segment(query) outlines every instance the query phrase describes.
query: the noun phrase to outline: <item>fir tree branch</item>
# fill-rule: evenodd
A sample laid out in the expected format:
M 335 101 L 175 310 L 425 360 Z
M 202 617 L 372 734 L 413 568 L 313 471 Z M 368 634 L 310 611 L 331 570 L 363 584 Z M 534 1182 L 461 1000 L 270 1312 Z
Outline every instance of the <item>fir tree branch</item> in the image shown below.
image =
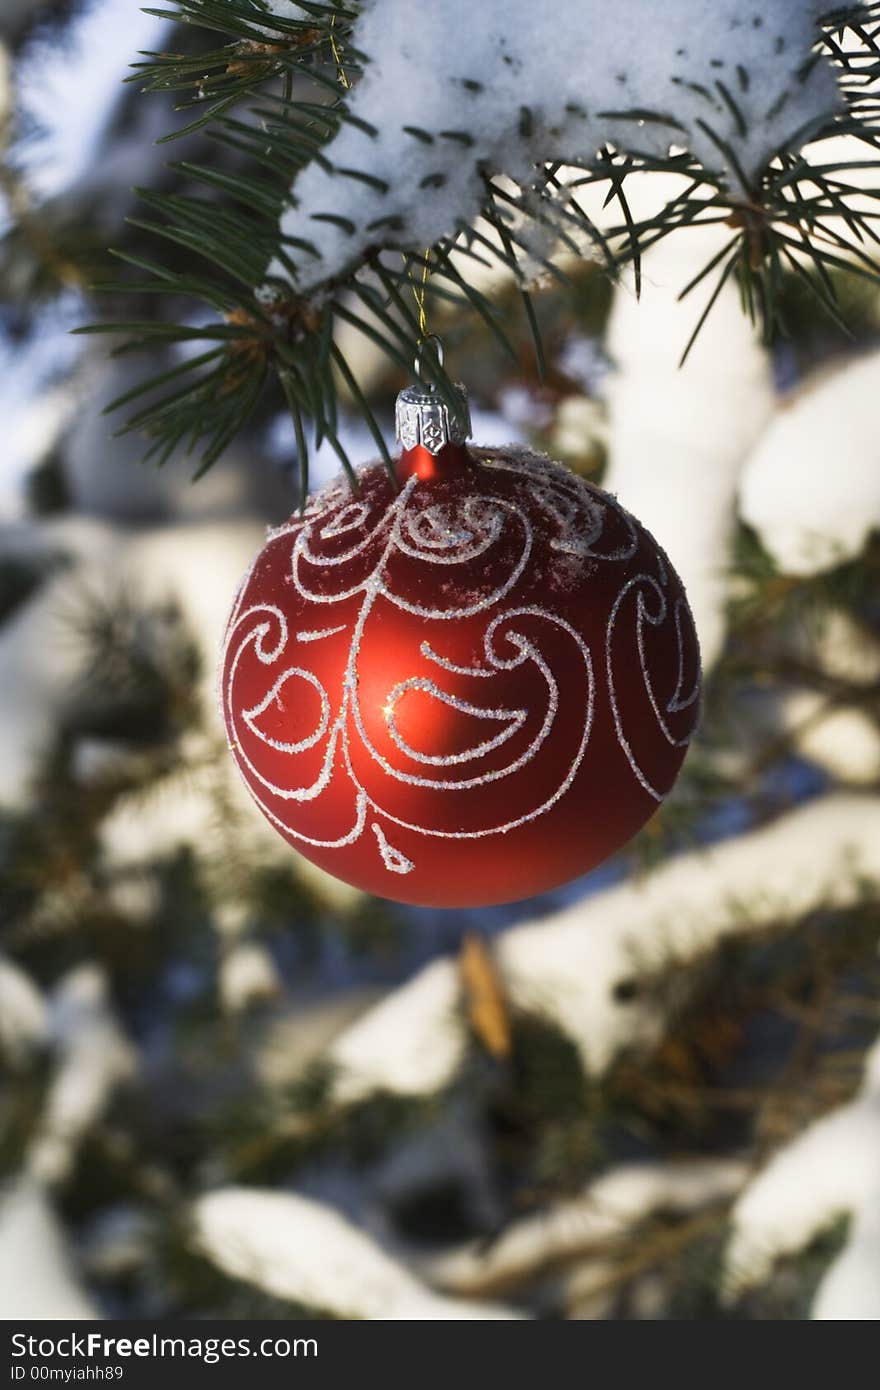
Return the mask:
M 164 461 L 181 446 L 198 453 L 202 472 L 246 422 L 269 375 L 280 379 L 295 424 L 302 480 L 307 475 L 307 420 L 317 441 L 329 439 L 347 466 L 335 423 L 340 379 L 379 443 L 381 435 L 344 357 L 333 347 L 337 318 L 365 335 L 405 374 L 420 351 L 421 330 L 405 299 L 408 270 L 391 269 L 389 253 L 420 256 L 394 214 L 370 224 L 375 240 L 340 272 L 297 292 L 301 266 L 313 266 L 320 252 L 311 237 L 282 235 L 280 225 L 297 173 L 315 162 L 336 178 L 360 179 L 376 190 L 387 186 L 371 169 L 334 168 L 330 147 L 340 127 L 353 122 L 368 135 L 377 133 L 349 108 L 365 60 L 351 44 L 358 13 L 356 4 L 305 3 L 298 18 L 279 19 L 258 0 L 176 0 L 158 13 L 205 36 L 204 50 L 144 54 L 131 77 L 146 92 L 173 93 L 186 120 L 168 139 L 200 129 L 237 156 L 232 170 L 186 159 L 173 167 L 202 193 L 140 193 L 148 215 L 133 224 L 207 269 L 169 270 L 150 261 L 146 291 L 199 302 L 222 319 L 214 328 L 119 323 L 100 327 L 125 337 L 121 352 L 162 339 L 173 349 L 199 337 L 224 344 L 220 351 L 172 363 L 137 394 L 174 387 L 138 411 L 125 428 L 144 430 L 151 440 L 148 455 Z M 683 294 L 714 274 L 706 307 L 697 320 L 692 344 L 727 278 L 737 279 L 745 307 L 768 342 L 784 328 L 778 303 L 784 268 L 800 277 L 826 312 L 840 323 L 830 272 L 842 268 L 878 283 L 876 212 L 865 205 L 877 196 L 848 182 L 849 162 L 821 159 L 822 140 L 851 135 L 880 153 L 875 80 L 880 72 L 880 4 L 839 7 L 825 18 L 803 81 L 819 56 L 830 57 L 840 73 L 841 110 L 800 130 L 750 179 L 714 115 L 698 122 L 724 166 L 737 172 L 738 190 L 685 151 L 659 156 L 638 148 L 642 128 L 680 129 L 674 115 L 641 107 L 603 113 L 633 132 L 626 149 L 603 148 L 570 184 L 560 182 L 557 164 L 539 165 L 530 186 L 515 190 L 487 174 L 480 219 L 459 225 L 427 250 L 432 298 L 477 313 L 506 352 L 518 356 L 493 306 L 464 270 L 469 260 L 501 264 L 516 280 L 540 362 L 540 337 L 527 281 L 535 263 L 555 276 L 563 274 L 555 255 L 538 248 L 554 243 L 561 253 L 579 257 L 598 250 L 612 275 L 631 262 L 638 289 L 642 257 L 660 239 L 709 222 L 728 222 L 734 244 L 693 278 Z M 631 173 L 683 174 L 686 188 L 648 218 L 635 216 L 624 189 Z M 735 133 L 746 134 L 746 117 L 734 86 L 719 79 L 706 94 L 706 113 L 725 111 Z M 620 208 L 620 223 L 599 230 L 578 203 L 578 189 L 604 186 L 607 205 Z M 447 399 L 455 400 L 451 377 L 434 363 L 430 378 Z M 447 139 L 469 142 L 467 131 L 446 131 Z M 433 142 L 436 135 L 412 128 L 411 137 Z M 273 262 L 287 278 L 268 279 Z M 800 152 L 808 142 L 814 149 L 811 163 Z M 519 118 L 531 127 L 535 117 L 524 109 Z

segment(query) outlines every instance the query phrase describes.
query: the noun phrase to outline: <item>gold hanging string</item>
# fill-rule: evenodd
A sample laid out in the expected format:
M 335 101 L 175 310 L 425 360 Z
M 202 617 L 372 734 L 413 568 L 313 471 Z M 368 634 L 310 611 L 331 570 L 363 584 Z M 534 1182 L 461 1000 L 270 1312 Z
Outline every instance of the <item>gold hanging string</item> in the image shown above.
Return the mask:
M 421 276 L 418 282 L 413 273 L 413 261 L 404 254 L 403 259 L 407 269 L 410 285 L 418 316 L 419 336 L 420 344 L 433 335 L 429 331 L 426 303 L 427 287 L 430 271 L 430 246 L 423 251 Z
M 415 281 L 412 282 L 413 294 L 418 312 L 420 336 L 423 340 L 429 336 L 429 332 L 426 307 L 426 300 L 427 286 L 430 269 L 430 248 L 426 248 L 423 255 L 423 264 L 420 285 L 416 285 Z

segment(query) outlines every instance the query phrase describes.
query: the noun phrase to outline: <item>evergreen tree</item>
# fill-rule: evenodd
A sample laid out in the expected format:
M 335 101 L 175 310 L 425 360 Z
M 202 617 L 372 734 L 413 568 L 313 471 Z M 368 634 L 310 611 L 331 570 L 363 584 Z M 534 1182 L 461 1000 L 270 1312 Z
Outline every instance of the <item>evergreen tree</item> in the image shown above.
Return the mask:
M 880 8 L 776 0 L 772 5 L 601 5 L 437 4 L 179 0 L 149 14 L 129 84 L 93 114 L 90 157 L 60 173 L 48 156 L 64 120 L 38 99 L 60 42 L 83 109 L 99 49 L 131 19 L 124 2 L 13 4 L 0 17 L 0 277 L 9 457 L 0 560 L 0 871 L 2 875 L 0 1300 L 11 1315 L 88 1316 L 787 1318 L 880 1316 L 880 1273 L 871 1234 L 877 1197 L 877 886 L 880 879 L 880 517 L 873 402 L 880 371 L 876 229 Z M 454 379 L 468 381 L 481 433 L 527 441 L 613 489 L 655 532 L 688 582 L 708 678 L 700 734 L 674 792 L 635 842 L 582 883 L 523 906 L 447 913 L 397 908 L 332 883 L 263 827 L 236 781 L 213 702 L 214 667 L 224 614 L 265 522 L 281 522 L 315 484 L 377 452 L 390 463 L 390 412 L 414 362 L 455 409 Z M 23 1247 L 43 1272 L 21 1285 Z

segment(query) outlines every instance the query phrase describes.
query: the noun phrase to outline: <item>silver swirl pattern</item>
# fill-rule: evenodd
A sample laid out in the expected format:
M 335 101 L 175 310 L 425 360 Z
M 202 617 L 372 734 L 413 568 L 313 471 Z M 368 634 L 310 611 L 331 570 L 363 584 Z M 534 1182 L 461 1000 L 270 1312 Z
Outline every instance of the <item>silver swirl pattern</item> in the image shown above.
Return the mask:
M 226 632 L 221 696 L 229 737 L 253 796 L 269 820 L 293 840 L 321 849 L 343 848 L 369 833 L 388 874 L 409 875 L 417 864 L 388 838 L 395 826 L 426 837 L 468 841 L 507 833 L 547 813 L 569 790 L 583 764 L 601 698 L 593 652 L 582 631 L 547 602 L 521 601 L 536 551 L 536 525 L 568 584 L 610 564 L 624 571 L 599 654 L 616 739 L 637 784 L 656 801 L 666 793 L 639 757 L 619 696 L 620 664 L 631 659 L 617 644 L 625 619 L 652 717 L 663 739 L 674 749 L 688 744 L 699 698 L 699 669 L 688 671 L 683 626 L 692 622 L 683 596 L 671 596 L 662 554 L 655 546 L 656 573 L 630 573 L 640 545 L 639 527 L 615 499 L 589 486 L 565 469 L 533 454 L 481 451 L 475 488 L 435 498 L 412 477 L 395 498 L 375 489 L 355 499 L 346 485 L 334 485 L 317 495 L 302 516 L 273 531 L 241 588 Z M 529 775 L 549 738 L 562 736 L 561 706 L 578 708 L 578 733 L 558 767 L 553 789 L 523 810 L 511 799 L 511 814 L 451 828 L 442 814 L 409 821 L 394 812 L 386 790 L 401 784 L 435 793 L 440 813 L 446 793 L 471 793 Z M 381 739 L 377 731 L 373 689 L 369 715 L 364 706 L 364 644 L 382 641 L 381 614 L 386 605 L 419 620 L 428 631 L 416 648 L 417 669 L 390 682 L 383 692 Z M 439 752 L 419 745 L 400 725 L 412 699 L 429 701 L 438 721 L 454 712 L 458 728 L 474 732 L 462 745 Z M 275 603 L 248 603 L 251 581 L 266 554 L 281 546 L 298 625 Z M 679 664 L 675 688 L 664 696 L 654 686 L 649 635 L 672 622 Z M 339 776 L 351 790 L 349 815 L 331 834 L 318 834 L 310 812 Z M 336 689 L 330 689 L 307 663 L 309 647 L 344 641 Z M 512 704 L 492 699 L 492 682 L 519 668 L 529 673 L 530 702 Z M 486 614 L 480 647 L 463 660 L 460 649 L 444 640 L 457 623 Z M 242 662 L 268 667 L 265 693 L 254 704 L 237 694 Z M 276 753 L 270 777 L 254 760 L 260 743 Z M 289 711 L 313 713 L 312 726 L 290 731 Z M 412 585 L 413 567 L 426 567 L 426 582 Z M 556 655 L 555 668 L 543 649 L 548 643 Z M 560 650 L 571 653 L 560 671 Z

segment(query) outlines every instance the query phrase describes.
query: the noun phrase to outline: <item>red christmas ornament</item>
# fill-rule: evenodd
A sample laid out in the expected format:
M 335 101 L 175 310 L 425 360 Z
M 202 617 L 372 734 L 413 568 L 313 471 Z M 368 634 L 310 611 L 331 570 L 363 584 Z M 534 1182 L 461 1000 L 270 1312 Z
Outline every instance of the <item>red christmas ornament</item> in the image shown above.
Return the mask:
M 222 668 L 222 700 L 230 745 L 249 790 L 265 815 L 297 850 L 330 872 L 371 893 L 412 903 L 450 907 L 506 902 L 543 892 L 586 872 L 622 846 L 652 814 L 675 780 L 697 717 L 700 676 L 697 639 L 681 583 L 656 541 L 612 496 L 544 457 L 522 450 L 466 449 L 464 432 L 434 392 L 418 387 L 401 393 L 397 424 L 404 447 L 398 466 L 399 491 L 379 463 L 362 469 L 356 496 L 345 482 L 332 485 L 270 536 L 242 584 L 228 626 Z

